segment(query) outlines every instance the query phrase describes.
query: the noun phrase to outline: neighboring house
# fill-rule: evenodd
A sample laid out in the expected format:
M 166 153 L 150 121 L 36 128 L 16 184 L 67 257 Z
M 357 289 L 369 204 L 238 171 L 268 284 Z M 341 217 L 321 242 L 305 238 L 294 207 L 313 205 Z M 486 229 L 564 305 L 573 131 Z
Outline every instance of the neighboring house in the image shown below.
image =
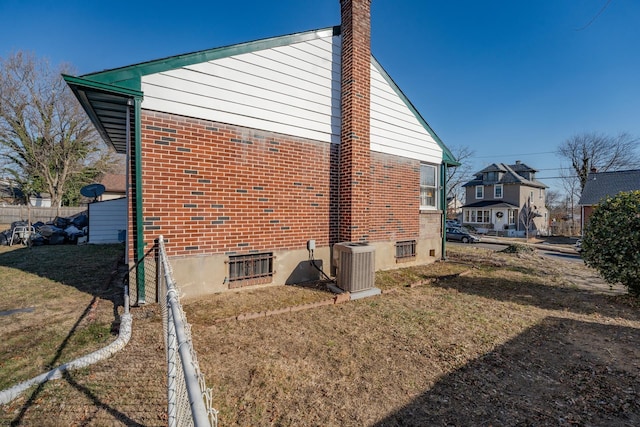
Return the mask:
M 99 201 L 103 201 L 115 199 L 122 198 L 126 196 L 126 176 L 123 174 L 103 174 L 99 182 L 105 187 L 105 192 L 97 198 Z
M 33 195 L 29 196 L 30 205 L 34 207 L 50 207 L 52 206 L 51 201 L 51 197 L 49 193 L 38 193 Z
M 485 233 L 494 231 L 500 234 L 511 236 L 524 236 L 526 232 L 526 221 L 523 222 L 523 210 L 530 209 L 536 214 L 531 225 L 529 232 L 535 234 L 546 234 L 548 227 L 548 215 L 545 205 L 545 190 L 547 186 L 535 178 L 536 170 L 519 161 L 512 165 L 507 165 L 502 163 L 492 164 L 475 174 L 475 178 L 462 186 L 466 188 L 466 203 L 462 208 L 463 214 L 462 223 L 473 226 L 478 232 Z
M 581 222 L 583 233 L 586 225 L 594 209 L 600 202 L 608 197 L 612 197 L 621 192 L 626 192 L 640 190 L 640 170 L 630 170 L 622 171 L 602 172 L 592 169 L 588 176 L 578 204 L 581 210 Z
M 155 275 L 140 262 L 159 235 L 164 235 L 174 274 L 183 292 L 189 296 L 260 284 L 283 284 L 320 278 L 310 262 L 310 255 L 329 274 L 332 246 L 339 242 L 367 242 L 375 248 L 375 266 L 377 270 L 435 261 L 444 256 L 443 217 L 445 167 L 458 165 L 454 157 L 370 52 L 370 0 L 341 0 L 341 26 L 283 36 L 177 56 L 78 77 L 63 76 L 104 138 L 120 153 L 128 153 L 128 197 L 127 258 L 135 275 L 139 303 L 145 299 L 144 275 Z M 307 246 L 312 239 L 316 246 L 312 254 Z

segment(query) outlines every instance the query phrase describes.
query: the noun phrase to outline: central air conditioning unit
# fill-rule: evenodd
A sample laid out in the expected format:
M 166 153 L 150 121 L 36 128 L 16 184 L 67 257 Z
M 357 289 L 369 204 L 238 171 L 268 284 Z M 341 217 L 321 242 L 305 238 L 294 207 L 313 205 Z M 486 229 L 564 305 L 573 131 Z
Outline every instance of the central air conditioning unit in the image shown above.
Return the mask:
M 349 242 L 338 243 L 333 246 L 333 259 L 336 270 L 336 278 L 337 286 L 347 292 L 357 292 L 373 288 L 375 283 L 375 248 L 367 243 Z

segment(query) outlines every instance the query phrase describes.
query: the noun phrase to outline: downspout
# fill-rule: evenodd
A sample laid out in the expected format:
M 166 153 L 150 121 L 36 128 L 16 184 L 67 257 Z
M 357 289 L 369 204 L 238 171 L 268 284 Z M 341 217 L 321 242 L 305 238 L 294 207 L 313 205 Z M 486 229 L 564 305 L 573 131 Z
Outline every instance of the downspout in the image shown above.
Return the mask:
M 442 210 L 441 221 L 442 240 L 441 241 L 441 259 L 446 261 L 446 214 L 447 210 L 446 197 L 447 192 L 446 189 L 446 181 L 445 177 L 447 176 L 447 163 L 443 162 L 440 171 L 440 185 L 441 189 L 440 196 L 440 202 Z
M 136 261 L 137 304 L 145 304 L 145 279 L 144 256 L 144 251 L 143 214 L 142 209 L 143 205 L 142 194 L 142 181 L 141 140 L 141 98 L 136 97 L 134 100 L 135 104 L 135 122 L 134 126 L 135 150 L 135 195 L 136 193 L 135 203 L 136 215 L 135 213 L 136 229 L 135 243 Z
M 127 217 L 125 243 L 125 264 L 128 265 L 130 260 L 129 253 L 129 240 L 133 234 L 130 225 L 130 204 L 132 203 L 130 187 L 131 163 L 131 109 L 134 104 L 133 98 L 129 98 L 127 101 L 125 136 L 126 134 L 126 148 L 125 161 L 126 165 L 125 182 L 125 192 L 127 199 Z

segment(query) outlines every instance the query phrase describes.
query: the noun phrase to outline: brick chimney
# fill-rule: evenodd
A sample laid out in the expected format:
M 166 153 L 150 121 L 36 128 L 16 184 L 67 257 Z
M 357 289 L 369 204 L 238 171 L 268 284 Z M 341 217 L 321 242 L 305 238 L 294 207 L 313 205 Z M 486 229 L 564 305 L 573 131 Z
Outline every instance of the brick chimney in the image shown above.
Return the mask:
M 370 66 L 371 60 L 370 37 L 370 8 L 371 0 L 341 0 L 341 34 L 342 38 L 341 59 L 341 123 L 339 213 L 339 241 L 367 241 L 370 228 L 369 216 L 370 174 Z

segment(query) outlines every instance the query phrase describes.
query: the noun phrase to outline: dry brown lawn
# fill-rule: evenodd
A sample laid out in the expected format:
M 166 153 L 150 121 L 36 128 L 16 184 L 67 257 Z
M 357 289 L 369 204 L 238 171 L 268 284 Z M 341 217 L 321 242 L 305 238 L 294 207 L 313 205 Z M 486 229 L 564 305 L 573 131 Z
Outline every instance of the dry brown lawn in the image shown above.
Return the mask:
M 322 425 L 329 426 L 528 425 L 640 425 L 639 384 L 640 376 L 640 315 L 637 301 L 600 282 L 593 272 L 580 264 L 523 254 L 496 254 L 474 247 L 450 248 L 450 262 L 377 274 L 377 283 L 386 293 L 376 297 L 244 321 L 224 320 L 234 316 L 326 300 L 331 297 L 320 284 L 310 287 L 276 287 L 222 294 L 183 303 L 193 330 L 194 342 L 202 369 L 213 392 L 214 406 L 220 410 L 220 426 Z M 0 410 L 0 421 L 17 425 L 164 425 L 163 352 L 157 306 L 134 309 L 134 337 L 126 349 L 111 359 L 35 390 Z

